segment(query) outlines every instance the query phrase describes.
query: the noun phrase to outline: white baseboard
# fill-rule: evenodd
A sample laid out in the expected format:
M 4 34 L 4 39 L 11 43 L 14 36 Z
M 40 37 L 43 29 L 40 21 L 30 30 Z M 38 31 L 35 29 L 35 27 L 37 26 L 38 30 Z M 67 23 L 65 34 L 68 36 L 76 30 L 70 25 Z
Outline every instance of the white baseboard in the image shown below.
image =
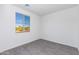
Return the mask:
M 30 43 L 36 40 L 39 40 L 37 39 L 33 39 L 35 40 L 30 40 L 26 42 L 24 42 L 20 44 L 15 45 L 11 47 L 1 50 L 0 53 L 1 53 L 8 50 L 15 48 L 22 45 Z

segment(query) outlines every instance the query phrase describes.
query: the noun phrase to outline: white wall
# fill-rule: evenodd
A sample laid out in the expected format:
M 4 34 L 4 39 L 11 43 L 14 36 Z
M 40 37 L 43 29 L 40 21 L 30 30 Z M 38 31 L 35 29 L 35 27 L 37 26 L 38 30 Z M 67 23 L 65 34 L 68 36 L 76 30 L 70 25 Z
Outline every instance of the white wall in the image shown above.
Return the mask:
M 17 46 L 20 45 L 33 41 L 39 39 L 39 33 L 40 19 L 39 21 L 40 17 L 26 10 L 23 10 L 19 8 L 12 5 L 0 5 L 0 52 L 2 52 L 3 51 Z M 31 27 L 31 31 L 30 32 L 20 33 L 16 33 L 15 30 L 15 21 L 16 23 L 15 18 L 15 12 L 17 12 L 27 15 L 29 15 L 31 19 L 30 18 L 31 23 L 30 21 Z
M 76 47 L 78 47 L 79 49 L 79 6 L 76 7 L 72 8 L 71 8 L 64 10 L 63 10 L 59 12 L 49 14 L 44 16 L 42 20 L 42 29 L 43 31 L 41 33 L 41 38 L 47 40 L 59 43 L 71 46 Z

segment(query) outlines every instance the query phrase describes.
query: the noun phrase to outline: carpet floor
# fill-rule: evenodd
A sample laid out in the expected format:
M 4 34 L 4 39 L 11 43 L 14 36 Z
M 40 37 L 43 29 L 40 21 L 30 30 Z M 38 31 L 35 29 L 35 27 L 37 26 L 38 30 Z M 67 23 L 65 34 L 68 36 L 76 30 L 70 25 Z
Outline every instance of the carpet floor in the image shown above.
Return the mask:
M 37 40 L 33 42 L 26 44 L 23 45 L 9 50 L 5 51 L 1 53 L 0 54 L 3 55 L 78 55 L 79 53 L 77 49 L 78 48 L 75 48 L 68 46 L 56 43 L 44 40 L 40 39 L 41 40 Z

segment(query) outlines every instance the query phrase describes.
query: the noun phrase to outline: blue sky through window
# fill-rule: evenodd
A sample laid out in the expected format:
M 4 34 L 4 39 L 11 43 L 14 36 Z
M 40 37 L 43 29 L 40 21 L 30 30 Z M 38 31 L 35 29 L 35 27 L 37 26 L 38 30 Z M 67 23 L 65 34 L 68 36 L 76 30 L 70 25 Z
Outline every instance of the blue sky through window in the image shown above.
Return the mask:
M 16 24 L 19 25 L 19 24 L 25 26 L 30 26 L 30 16 L 26 16 L 22 14 L 18 13 L 16 13 Z

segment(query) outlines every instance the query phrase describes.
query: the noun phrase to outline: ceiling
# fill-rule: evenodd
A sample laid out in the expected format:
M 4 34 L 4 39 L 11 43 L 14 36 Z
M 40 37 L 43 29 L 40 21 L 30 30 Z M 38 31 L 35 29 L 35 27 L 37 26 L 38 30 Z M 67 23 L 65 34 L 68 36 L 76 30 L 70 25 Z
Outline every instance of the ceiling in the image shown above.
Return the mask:
M 20 4 L 16 5 L 16 6 L 26 9 L 39 15 L 45 15 L 49 13 L 54 13 L 52 12 L 60 11 L 64 9 L 70 8 L 78 5 L 74 4 L 27 4 L 29 5 L 25 4 Z

